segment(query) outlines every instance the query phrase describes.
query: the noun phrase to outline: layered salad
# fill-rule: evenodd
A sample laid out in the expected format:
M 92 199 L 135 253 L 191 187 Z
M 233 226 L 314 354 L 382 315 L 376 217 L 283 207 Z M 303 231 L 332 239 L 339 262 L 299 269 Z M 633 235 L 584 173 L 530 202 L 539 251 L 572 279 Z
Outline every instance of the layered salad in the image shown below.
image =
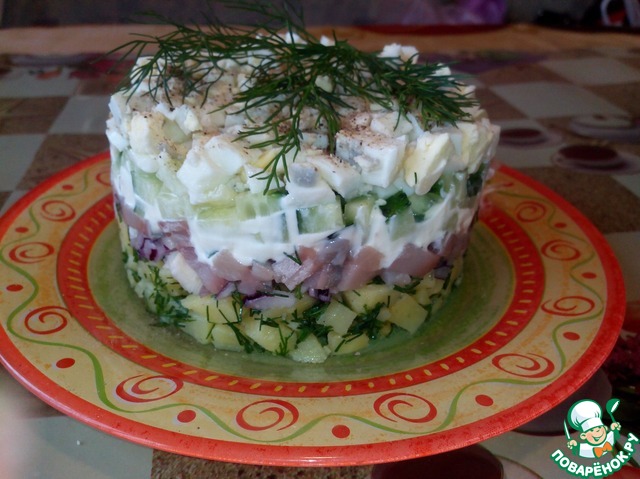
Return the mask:
M 113 192 L 126 272 L 133 289 L 154 315 L 156 324 L 176 327 L 201 342 L 221 350 L 275 354 L 302 362 L 324 362 L 330 355 L 361 354 L 370 344 L 398 331 L 415 335 L 462 278 L 462 263 L 499 133 L 475 100 L 474 89 L 461 83 L 444 65 L 420 63 L 416 48 L 392 44 L 375 53 L 361 52 L 342 40 L 312 37 L 298 22 L 285 18 L 285 29 L 264 27 L 259 31 L 213 26 L 207 30 L 183 27 L 163 38 L 132 41 L 128 51 L 141 52 L 153 47 L 157 53 L 138 54 L 127 84 L 111 97 L 107 134 L 111 147 Z

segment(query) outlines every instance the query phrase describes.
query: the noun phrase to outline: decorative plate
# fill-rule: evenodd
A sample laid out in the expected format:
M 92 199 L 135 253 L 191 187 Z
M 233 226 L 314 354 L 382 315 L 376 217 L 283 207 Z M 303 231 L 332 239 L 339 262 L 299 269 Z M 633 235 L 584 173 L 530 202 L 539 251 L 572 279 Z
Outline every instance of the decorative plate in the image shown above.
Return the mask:
M 49 179 L 16 203 L 0 222 L 0 358 L 7 369 L 40 398 L 65 413 L 96 428 L 140 444 L 181 454 L 233 462 L 304 466 L 369 464 L 434 454 L 475 443 L 522 425 L 561 402 L 597 370 L 615 343 L 625 308 L 622 278 L 611 250 L 596 229 L 565 201 L 516 171 L 501 167 L 491 181 L 465 262 L 464 279 L 441 311 L 414 337 L 393 335 L 357 355 L 332 357 L 322 365 L 300 365 L 276 356 L 221 352 L 197 344 L 181 333 L 150 326 L 151 319 L 129 287 L 123 274 L 110 194 L 108 154 L 91 158 Z

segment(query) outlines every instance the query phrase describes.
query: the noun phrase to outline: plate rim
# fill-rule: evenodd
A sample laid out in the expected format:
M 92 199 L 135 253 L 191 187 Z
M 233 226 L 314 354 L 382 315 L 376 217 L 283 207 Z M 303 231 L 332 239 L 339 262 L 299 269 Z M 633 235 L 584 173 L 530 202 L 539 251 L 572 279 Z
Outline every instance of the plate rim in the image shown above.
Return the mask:
M 597 254 L 606 278 L 606 300 L 601 322 L 593 339 L 578 360 L 564 371 L 561 377 L 520 403 L 473 423 L 474 427 L 483 431 L 471 436 L 465 433 L 466 425 L 425 435 L 370 444 L 309 446 L 275 445 L 237 442 L 189 435 L 142 424 L 149 434 L 131 436 L 131 430 L 140 427 L 140 423 L 100 407 L 68 391 L 28 362 L 13 343 L 6 338 L 5 328 L 0 328 L 0 343 L 5 345 L 0 353 L 0 362 L 14 378 L 34 394 L 59 411 L 96 429 L 145 446 L 169 452 L 207 459 L 249 464 L 281 466 L 337 466 L 373 464 L 417 457 L 453 449 L 450 443 L 455 442 L 455 449 L 483 441 L 517 427 L 542 414 L 560 403 L 589 379 L 603 363 L 615 344 L 624 318 L 625 294 L 622 274 L 613 251 L 601 232 L 574 206 L 554 191 L 515 169 L 500 164 L 500 170 L 543 196 L 563 211 L 584 233 Z M 110 153 L 104 152 L 89 157 L 49 177 L 16 201 L 0 219 L 0 242 L 16 217 L 45 191 L 76 173 L 107 159 Z M 592 359 L 592 351 L 601 351 L 596 360 Z M 90 410 L 100 413 L 98 419 Z M 375 454 L 384 450 L 384 455 Z

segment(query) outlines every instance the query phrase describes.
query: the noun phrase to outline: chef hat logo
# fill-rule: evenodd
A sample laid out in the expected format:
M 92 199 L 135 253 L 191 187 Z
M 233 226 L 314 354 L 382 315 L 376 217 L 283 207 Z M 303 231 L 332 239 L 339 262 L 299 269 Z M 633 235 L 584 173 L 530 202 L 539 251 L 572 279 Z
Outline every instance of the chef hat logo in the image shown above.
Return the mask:
M 583 433 L 595 427 L 602 426 L 604 425 L 602 421 L 602 409 L 595 401 L 589 400 L 584 400 L 578 402 L 573 405 L 568 414 L 568 421 L 574 429 Z

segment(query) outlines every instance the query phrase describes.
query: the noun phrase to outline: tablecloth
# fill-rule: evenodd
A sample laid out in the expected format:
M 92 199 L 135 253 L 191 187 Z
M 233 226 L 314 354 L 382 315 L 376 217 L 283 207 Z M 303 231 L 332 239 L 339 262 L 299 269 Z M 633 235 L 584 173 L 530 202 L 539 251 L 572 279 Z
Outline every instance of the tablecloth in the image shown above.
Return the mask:
M 424 59 L 453 62 L 457 71 L 471 75 L 480 100 L 494 122 L 502 126 L 503 136 L 496 160 L 522 172 L 554 190 L 580 210 L 604 234 L 622 266 L 627 292 L 627 313 L 618 358 L 623 358 L 624 340 L 637 349 L 634 338 L 640 329 L 640 64 L 640 36 L 613 32 L 600 33 L 553 30 L 526 25 L 513 25 L 508 27 L 456 32 L 407 28 L 378 30 L 359 28 L 339 28 L 336 33 L 364 49 L 376 49 L 393 41 L 420 47 Z M 94 62 L 97 55 L 127 40 L 130 31 L 165 32 L 165 26 L 115 26 L 0 30 L 0 206 L 3 212 L 29 190 L 57 172 L 107 148 L 104 132 L 108 98 L 122 75 L 109 72 L 109 61 Z M 237 477 L 370 477 L 372 466 L 336 468 L 282 468 L 242 465 L 197 459 L 145 448 L 105 435 L 57 413 L 25 391 L 2 370 L 0 400 L 21 404 L 30 442 L 38 453 L 27 468 L 26 477 L 162 478 Z M 503 458 L 507 477 L 565 477 L 548 456 L 565 441 L 562 434 L 539 436 L 515 431 L 482 443 Z M 639 427 L 629 417 L 625 427 Z M 629 395 L 628 408 L 637 399 Z M 331 29 L 315 29 L 320 34 Z M 6 407 L 4 417 L 12 413 Z

